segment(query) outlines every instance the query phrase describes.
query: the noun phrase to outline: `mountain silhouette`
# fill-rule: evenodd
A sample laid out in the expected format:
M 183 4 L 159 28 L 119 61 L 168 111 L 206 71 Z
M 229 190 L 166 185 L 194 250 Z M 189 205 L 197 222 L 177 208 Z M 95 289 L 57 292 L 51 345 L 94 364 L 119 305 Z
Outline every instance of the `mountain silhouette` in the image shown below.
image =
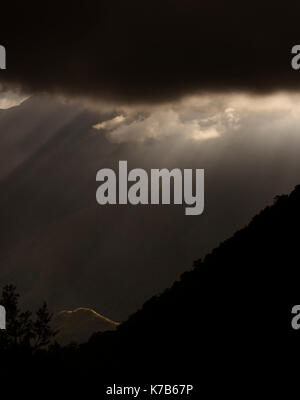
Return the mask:
M 289 195 L 277 196 L 272 206 L 268 206 L 247 225 L 201 260 L 196 261 L 192 271 L 184 273 L 179 281 L 161 295 L 154 297 L 144 304 L 143 308 L 118 327 L 117 331 L 106 336 L 102 334 L 94 335 L 82 350 L 84 356 L 90 360 L 90 365 L 104 344 L 109 354 L 115 354 L 120 370 L 125 369 L 132 376 L 147 376 L 195 379 L 205 386 L 211 386 L 211 393 L 219 387 L 213 383 L 215 378 L 226 389 L 232 385 L 237 389 L 232 380 L 238 381 L 251 389 L 251 380 L 253 388 L 263 383 L 262 393 L 267 393 L 270 383 L 269 379 L 276 380 L 291 364 L 289 356 L 298 350 L 300 343 L 299 333 L 291 328 L 292 306 L 300 302 L 299 275 L 299 241 L 298 236 L 300 220 L 300 185 Z
M 72 311 L 64 310 L 55 315 L 52 322 L 54 330 L 58 332 L 55 338 L 58 343 L 62 345 L 66 345 L 72 342 L 82 343 L 88 340 L 92 333 L 100 331 L 103 332 L 116 329 L 119 324 L 99 314 L 91 309 L 81 307 Z
M 222 243 L 202 260 L 196 261 L 192 270 L 183 274 L 180 279 L 160 295 L 152 297 L 142 308 L 113 331 L 94 333 L 87 343 L 71 347 L 55 347 L 29 358 L 12 355 L 13 365 L 27 371 L 41 381 L 49 376 L 58 384 L 77 382 L 71 387 L 67 384 L 67 391 L 76 390 L 81 384 L 84 391 L 93 386 L 108 380 L 131 382 L 137 381 L 160 382 L 196 382 L 201 393 L 209 392 L 209 399 L 221 394 L 239 399 L 242 393 L 252 396 L 259 393 L 265 396 L 287 394 L 294 386 L 289 384 L 296 379 L 300 345 L 299 332 L 291 327 L 292 307 L 300 302 L 299 275 L 299 241 L 298 237 L 300 218 L 300 185 L 289 195 L 277 196 L 273 205 L 265 208 L 244 228 Z

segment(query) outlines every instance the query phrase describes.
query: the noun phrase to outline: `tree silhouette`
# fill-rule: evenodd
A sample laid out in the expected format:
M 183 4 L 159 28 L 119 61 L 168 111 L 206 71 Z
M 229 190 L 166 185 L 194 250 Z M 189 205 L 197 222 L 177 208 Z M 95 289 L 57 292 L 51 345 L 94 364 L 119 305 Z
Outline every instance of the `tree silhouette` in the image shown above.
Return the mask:
M 19 299 L 20 295 L 16 292 L 16 288 L 13 284 L 4 286 L 0 300 L 0 304 L 5 307 L 6 313 L 6 330 L 1 332 L 0 333 L 0 344 L 1 350 L 6 350 L 18 347 L 26 348 L 31 351 L 34 352 L 49 345 L 54 338 L 57 332 L 52 329 L 50 323 L 51 323 L 52 315 L 49 311 L 45 302 L 36 313 L 35 319 L 30 311 L 22 311 L 19 306 Z

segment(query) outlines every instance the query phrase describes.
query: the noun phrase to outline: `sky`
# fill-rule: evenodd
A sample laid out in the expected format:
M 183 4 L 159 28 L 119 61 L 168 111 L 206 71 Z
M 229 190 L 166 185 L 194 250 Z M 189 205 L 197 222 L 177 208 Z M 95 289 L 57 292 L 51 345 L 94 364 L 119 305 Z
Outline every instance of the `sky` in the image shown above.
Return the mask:
M 17 16 L 9 4 L 5 6 L 6 18 L 0 28 L 0 43 L 7 49 L 7 70 L 0 70 L 0 184 L 1 188 L 0 207 L 0 283 L 17 283 L 28 306 L 33 308 L 45 299 L 54 311 L 88 306 L 116 321 L 124 320 L 151 296 L 167 288 L 198 259 L 248 223 L 253 216 L 272 201 L 276 195 L 289 192 L 300 182 L 299 153 L 300 100 L 298 71 L 291 69 L 291 49 L 298 39 L 297 4 L 292 8 L 270 2 L 192 1 L 167 1 L 162 2 L 106 1 L 73 4 L 72 8 L 58 2 L 20 4 Z M 190 217 L 184 214 L 184 206 L 99 206 L 96 202 L 96 172 L 103 167 L 117 169 L 119 160 L 128 160 L 128 168 L 205 168 L 205 207 L 203 215 Z

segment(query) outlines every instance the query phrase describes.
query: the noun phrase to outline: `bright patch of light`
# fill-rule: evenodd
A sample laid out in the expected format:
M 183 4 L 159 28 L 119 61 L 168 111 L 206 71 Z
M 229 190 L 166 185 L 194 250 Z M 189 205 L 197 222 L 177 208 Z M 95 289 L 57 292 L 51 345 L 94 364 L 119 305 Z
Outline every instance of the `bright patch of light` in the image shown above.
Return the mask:
M 25 100 L 30 96 L 25 96 L 15 92 L 11 91 L 1 91 L 0 89 L 0 109 L 8 109 L 19 105 Z

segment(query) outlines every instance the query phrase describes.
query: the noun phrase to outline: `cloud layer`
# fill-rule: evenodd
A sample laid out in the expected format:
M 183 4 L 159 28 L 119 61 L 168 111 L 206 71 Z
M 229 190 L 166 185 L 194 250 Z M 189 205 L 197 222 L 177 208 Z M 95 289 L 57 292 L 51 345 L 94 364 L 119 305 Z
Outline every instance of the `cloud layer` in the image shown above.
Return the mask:
M 1 42 L 7 48 L 7 71 L 1 71 L 0 80 L 6 84 L 19 86 L 28 91 L 47 91 L 129 102 L 160 102 L 196 92 L 219 91 L 249 91 L 262 93 L 279 90 L 298 90 L 300 86 L 300 73 L 291 68 L 291 49 L 299 39 L 299 21 L 300 3 L 292 1 L 287 4 L 268 1 L 243 2 L 216 0 L 205 1 L 187 0 L 171 0 L 144 2 L 134 0 L 127 2 L 115 0 L 100 0 L 96 1 L 65 3 L 56 1 L 48 2 L 29 2 L 18 4 L 18 10 L 7 2 L 2 6 L 0 34 Z
M 198 97 L 186 98 L 182 101 L 157 106 L 129 107 L 119 108 L 119 114 L 110 119 L 94 125 L 95 129 L 105 132 L 110 140 L 117 143 L 128 142 L 142 142 L 146 140 L 156 139 L 160 139 L 164 137 L 181 137 L 198 141 L 206 140 L 218 137 L 229 129 L 235 129 L 238 125 L 238 117 L 234 108 L 227 106 L 227 103 L 220 99 L 220 96 L 204 96 Z

